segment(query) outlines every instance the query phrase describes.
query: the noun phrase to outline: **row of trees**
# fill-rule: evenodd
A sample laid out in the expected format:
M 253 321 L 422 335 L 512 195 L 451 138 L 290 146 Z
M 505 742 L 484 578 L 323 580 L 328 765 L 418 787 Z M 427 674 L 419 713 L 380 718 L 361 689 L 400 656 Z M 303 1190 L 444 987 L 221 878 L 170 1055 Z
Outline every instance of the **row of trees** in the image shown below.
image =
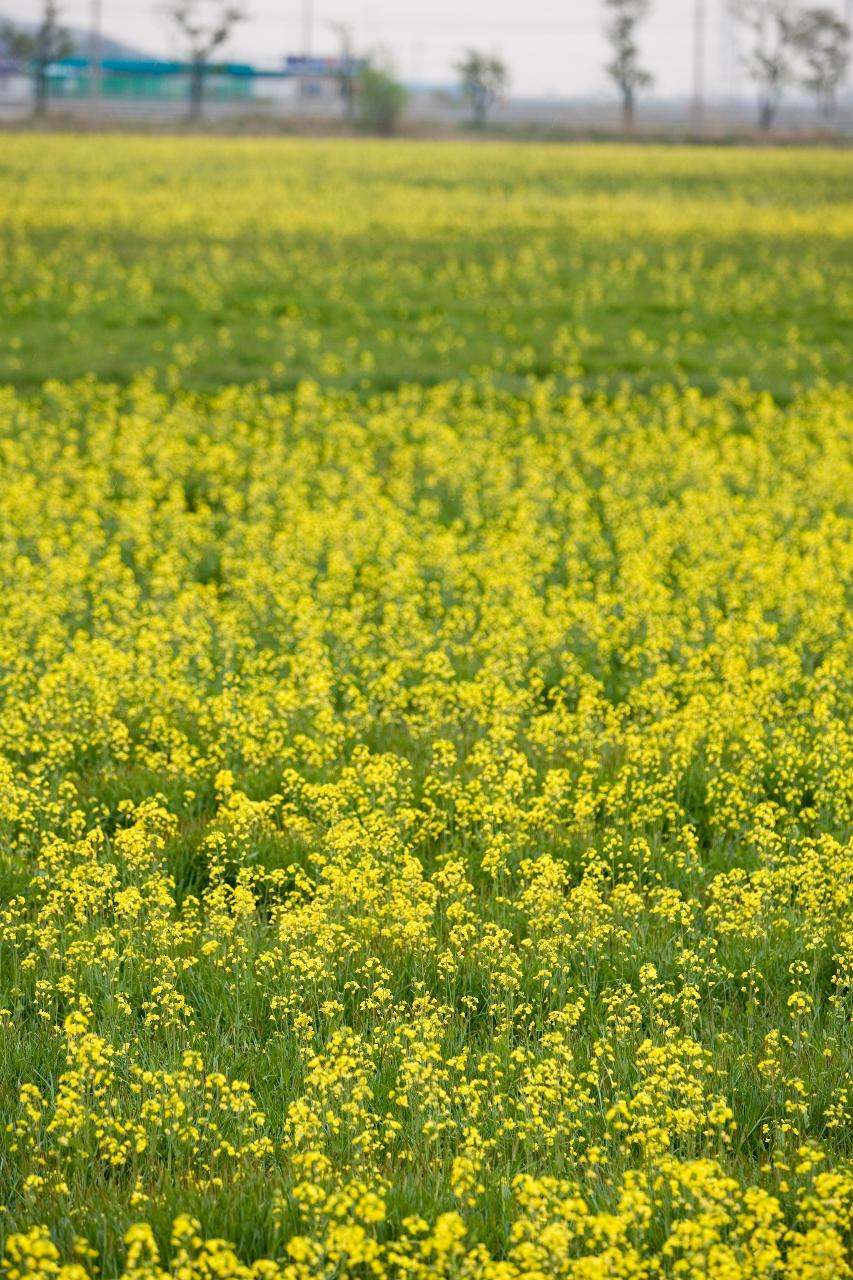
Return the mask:
M 825 4 L 801 9 L 794 0 L 729 0 L 731 11 L 750 38 L 745 65 L 759 92 L 759 120 L 764 129 L 772 127 L 786 89 L 797 84 L 814 94 L 822 114 L 831 115 L 850 60 L 851 28 Z M 189 68 L 190 115 L 195 117 L 201 114 L 206 76 L 216 53 L 248 15 L 240 0 L 170 0 L 165 11 L 184 44 Z M 640 27 L 651 11 L 652 0 L 604 0 L 605 31 L 612 53 L 605 70 L 619 90 L 625 131 L 633 129 L 638 94 L 654 82 L 651 73 L 643 66 L 639 38 Z M 405 91 L 388 70 L 370 63 L 361 66 L 354 57 L 351 36 L 340 26 L 342 94 L 348 116 L 355 117 L 357 103 L 364 124 L 389 133 L 405 104 Z M 33 72 L 37 113 L 46 107 L 49 65 L 71 53 L 71 41 L 59 21 L 58 0 L 44 0 L 41 22 L 33 33 L 0 27 L 0 52 L 29 61 Z M 475 124 L 484 125 L 492 107 L 509 85 L 509 68 L 499 56 L 470 49 L 455 67 Z
M 785 90 L 797 83 L 814 95 L 822 114 L 829 116 L 836 110 L 838 90 L 843 83 L 849 65 L 851 32 L 849 26 L 830 8 L 823 6 L 799 9 L 789 0 L 740 0 L 736 12 L 753 37 L 746 67 L 759 89 L 760 124 L 767 130 L 773 125 Z
M 836 109 L 838 91 L 845 78 L 850 58 L 851 29 L 832 8 L 825 5 L 801 8 L 792 0 L 730 0 L 729 10 L 746 33 L 749 45 L 745 59 L 746 69 L 759 90 L 759 124 L 766 130 L 773 125 L 785 90 L 797 84 L 814 95 L 823 114 L 831 115 Z M 640 65 L 636 30 L 651 9 L 651 0 L 603 0 L 612 14 L 606 30 L 615 55 L 606 69 L 622 94 L 624 122 L 628 128 L 633 124 L 636 92 L 652 83 L 652 75 Z
M 759 122 L 765 130 L 773 126 L 785 90 L 796 84 L 814 94 L 822 114 L 829 116 L 835 111 L 838 91 L 844 80 L 850 60 L 851 28 L 827 5 L 799 9 L 792 0 L 731 0 L 730 11 L 749 36 L 749 49 L 745 59 L 747 71 L 759 89 Z M 605 70 L 620 92 L 624 129 L 629 132 L 634 126 L 638 93 L 654 84 L 651 72 L 642 65 L 638 28 L 651 11 L 652 0 L 603 0 L 606 16 L 605 31 L 612 53 Z M 471 50 L 457 68 L 476 123 L 484 123 L 490 108 L 508 84 L 508 69 L 501 59 Z

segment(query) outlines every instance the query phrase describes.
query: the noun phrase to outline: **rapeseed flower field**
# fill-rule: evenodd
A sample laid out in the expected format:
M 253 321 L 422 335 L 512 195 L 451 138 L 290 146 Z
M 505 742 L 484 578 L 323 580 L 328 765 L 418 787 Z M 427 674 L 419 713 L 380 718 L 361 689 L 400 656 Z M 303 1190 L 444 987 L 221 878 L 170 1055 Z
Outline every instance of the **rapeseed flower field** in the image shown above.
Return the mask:
M 0 307 L 0 1232 L 5 1280 L 428 1280 L 764 1280 L 831 1280 L 853 1276 L 853 523 L 853 390 L 849 382 L 853 162 L 845 153 L 17 137 L 0 142 Z

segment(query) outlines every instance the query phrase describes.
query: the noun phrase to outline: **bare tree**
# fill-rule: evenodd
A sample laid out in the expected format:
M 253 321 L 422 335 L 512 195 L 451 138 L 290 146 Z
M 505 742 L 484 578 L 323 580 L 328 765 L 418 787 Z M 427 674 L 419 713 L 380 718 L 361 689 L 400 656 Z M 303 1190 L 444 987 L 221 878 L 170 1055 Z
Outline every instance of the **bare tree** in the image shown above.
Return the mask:
M 48 72 L 51 64 L 71 54 L 73 46 L 69 34 L 61 25 L 57 0 L 45 0 L 41 20 L 34 32 L 20 31 L 7 22 L 0 29 L 0 46 L 11 56 L 29 63 L 32 70 L 34 85 L 34 111 L 37 116 L 45 115 L 48 101 Z
M 605 33 L 613 49 L 613 58 L 606 68 L 607 73 L 618 87 L 622 98 L 623 126 L 626 132 L 634 128 L 637 91 L 653 84 L 653 76 L 640 65 L 637 38 L 637 27 L 650 11 L 650 0 L 603 0 L 610 17 L 605 28 Z
M 229 39 L 235 26 L 248 15 L 241 3 L 230 3 L 226 0 L 173 0 L 166 6 L 166 13 L 186 43 L 190 70 L 189 117 L 195 121 L 201 116 L 204 102 L 205 79 L 214 53 Z
M 802 12 L 795 22 L 792 33 L 792 43 L 805 62 L 807 71 L 801 82 L 804 87 L 814 94 L 821 112 L 827 116 L 832 115 L 836 108 L 837 92 L 845 77 L 850 59 L 851 28 L 832 10 L 826 7 L 815 7 Z
M 485 124 L 490 110 L 509 84 L 509 72 L 505 63 L 496 55 L 490 55 L 470 49 L 455 66 L 460 78 L 463 96 L 470 103 L 475 124 L 481 126 Z
M 769 130 L 775 121 L 785 89 L 794 81 L 795 71 L 793 55 L 795 22 L 791 0 L 732 0 L 730 7 L 734 16 L 751 34 L 753 44 L 745 59 L 747 71 L 759 88 L 759 124 L 762 129 Z

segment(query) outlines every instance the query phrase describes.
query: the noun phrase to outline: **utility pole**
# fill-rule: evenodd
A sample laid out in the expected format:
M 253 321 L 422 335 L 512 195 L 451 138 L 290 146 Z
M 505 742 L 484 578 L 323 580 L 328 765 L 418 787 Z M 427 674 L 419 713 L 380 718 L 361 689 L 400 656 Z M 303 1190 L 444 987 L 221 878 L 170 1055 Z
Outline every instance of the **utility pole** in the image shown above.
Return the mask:
M 302 53 L 309 56 L 312 53 L 313 37 L 313 0 L 303 0 L 302 5 Z
M 91 0 L 90 42 L 89 55 L 89 88 L 91 113 L 93 118 L 98 117 L 102 87 L 102 39 L 101 30 L 102 0 Z
M 697 136 L 701 136 L 704 130 L 705 82 L 706 12 L 706 0 L 694 0 L 693 59 L 692 129 Z

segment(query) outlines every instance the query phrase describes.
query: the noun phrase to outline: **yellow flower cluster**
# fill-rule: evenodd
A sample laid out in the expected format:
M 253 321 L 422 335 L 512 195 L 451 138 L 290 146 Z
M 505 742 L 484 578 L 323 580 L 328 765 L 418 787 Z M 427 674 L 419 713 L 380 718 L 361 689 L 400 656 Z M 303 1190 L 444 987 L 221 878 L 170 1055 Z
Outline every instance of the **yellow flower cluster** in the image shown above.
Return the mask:
M 57 377 L 36 388 L 10 345 L 0 411 L 0 1275 L 24 1280 L 853 1280 L 853 628 L 853 392 L 842 379 L 837 323 L 845 295 L 846 156 L 492 149 L 367 147 L 357 155 L 328 144 L 135 141 L 19 138 L 1 143 L 24 234 L 0 196 L 0 299 L 31 343 L 40 323 L 65 326 L 52 352 L 66 374 L 87 349 L 98 377 Z M 814 338 L 778 332 L 782 291 L 814 320 Z M 627 332 L 623 312 L 647 285 L 654 321 Z M 229 359 L 252 372 L 247 333 L 271 380 L 228 382 Z M 688 385 L 689 360 L 718 351 L 721 375 Z M 158 368 L 123 381 L 129 348 Z M 307 317 L 292 300 L 297 279 L 315 311 Z M 46 180 L 66 165 L 68 188 Z M 182 163 L 182 195 L 167 172 Z
M 244 1162 L 261 1160 L 273 1150 L 269 1139 L 256 1136 L 266 1119 L 255 1107 L 246 1082 L 229 1082 L 220 1072 L 206 1073 L 199 1052 L 186 1049 L 175 1072 L 144 1069 L 137 1064 L 118 1061 L 116 1048 L 87 1031 L 87 1015 L 75 1011 L 64 1021 L 68 1045 L 68 1069 L 58 1077 L 56 1097 L 49 1104 L 35 1085 L 24 1085 L 21 1094 L 21 1115 L 10 1150 L 13 1154 L 25 1147 L 34 1151 L 38 1185 L 44 1185 L 49 1170 L 53 1185 L 67 1188 L 76 1160 L 96 1157 L 106 1168 L 125 1168 L 163 1141 L 193 1168 L 196 1179 L 222 1185 L 214 1170 L 227 1164 L 230 1172 Z
M 210 398 L 158 393 L 145 379 L 123 392 L 88 381 L 2 402 L 2 773 L 4 1032 L 18 1077 L 4 1155 L 7 1280 L 29 1275 L 226 1276 L 840 1276 L 848 1274 L 853 1182 L 844 1138 L 853 1117 L 849 1024 L 853 966 L 853 753 L 850 735 L 853 653 L 847 601 L 853 558 L 846 512 L 853 489 L 850 393 L 822 384 L 785 406 L 738 386 L 709 397 L 670 389 L 594 402 L 543 385 L 520 395 L 454 384 L 360 399 L 305 384 L 296 397 L 230 388 Z
M 419 143 L 417 147 L 295 139 L 41 138 L 4 136 L 0 201 L 0 380 L 34 387 L 49 377 L 127 377 L 153 367 L 177 384 L 210 389 L 259 377 L 282 389 L 307 378 L 350 387 L 380 387 L 488 373 L 510 383 L 549 375 L 612 389 L 624 378 L 712 386 L 719 377 L 744 377 L 780 391 L 818 375 L 842 379 L 849 365 L 849 273 L 851 156 L 842 149 L 628 148 Z

